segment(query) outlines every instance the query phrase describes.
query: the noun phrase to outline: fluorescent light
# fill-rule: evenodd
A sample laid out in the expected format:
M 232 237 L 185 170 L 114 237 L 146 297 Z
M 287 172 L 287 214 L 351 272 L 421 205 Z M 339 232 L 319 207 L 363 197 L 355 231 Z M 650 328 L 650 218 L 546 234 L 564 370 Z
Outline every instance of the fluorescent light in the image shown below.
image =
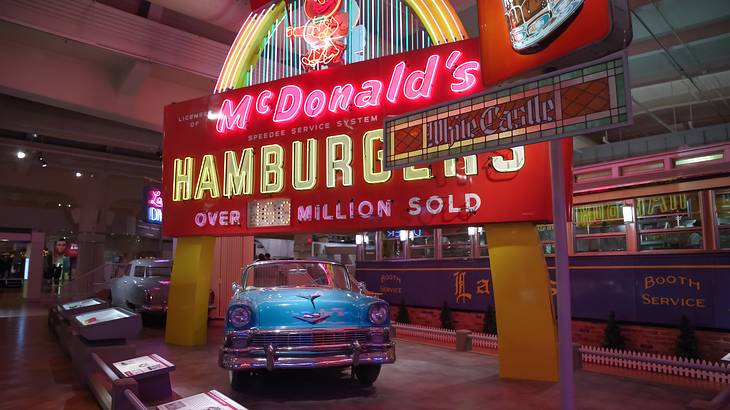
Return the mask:
M 477 234 L 477 227 L 474 227 L 470 226 L 466 229 L 468 229 L 468 234 L 469 236 L 473 236 Z
M 359 234 L 358 233 L 355 237 L 356 246 L 357 245 L 362 245 L 363 243 L 363 235 Z
M 400 241 L 405 241 L 407 240 L 409 236 L 409 232 L 406 230 L 400 230 L 399 233 L 399 237 Z
M 363 234 L 363 243 L 367 245 L 368 243 L 369 245 L 369 237 L 366 233 L 364 236 Z
M 633 207 L 631 206 L 624 205 L 622 209 L 623 211 L 623 215 L 624 223 L 629 223 L 633 222 Z
M 18 150 L 16 154 L 17 158 L 20 159 L 24 159 L 26 157 L 26 153 L 24 151 L 20 150 Z
M 678 159 L 674 161 L 675 166 L 680 167 L 678 166 L 690 165 L 705 162 L 711 161 L 722 160 L 724 156 L 723 153 L 718 153 L 714 154 L 687 158 L 682 159 Z

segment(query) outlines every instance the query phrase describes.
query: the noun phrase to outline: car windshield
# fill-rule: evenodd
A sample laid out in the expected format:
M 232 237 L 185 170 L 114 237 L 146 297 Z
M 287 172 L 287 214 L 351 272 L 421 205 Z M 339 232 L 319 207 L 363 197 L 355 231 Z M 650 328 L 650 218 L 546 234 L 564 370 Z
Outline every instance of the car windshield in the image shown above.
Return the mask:
M 348 273 L 343 266 L 324 262 L 283 262 L 279 263 L 269 263 L 254 265 L 247 269 L 245 278 L 247 287 L 265 288 L 274 287 L 325 287 L 349 290 L 346 277 Z

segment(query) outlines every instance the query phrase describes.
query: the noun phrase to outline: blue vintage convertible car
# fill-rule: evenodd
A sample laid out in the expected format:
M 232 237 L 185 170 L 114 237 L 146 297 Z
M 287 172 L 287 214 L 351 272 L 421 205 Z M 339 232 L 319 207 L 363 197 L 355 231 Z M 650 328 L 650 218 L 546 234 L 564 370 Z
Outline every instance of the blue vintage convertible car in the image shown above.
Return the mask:
M 257 262 L 244 268 L 242 285 L 234 284 L 234 294 L 229 305 L 226 318 L 224 343 L 219 353 L 219 365 L 230 372 L 231 386 L 235 389 L 242 389 L 251 375 L 258 370 L 331 367 L 350 367 L 362 385 L 370 385 L 377 379 L 382 364 L 395 362 L 395 346 L 390 337 L 389 306 L 385 301 L 365 294 L 364 286 L 355 280 L 343 265 L 326 261 L 267 261 Z

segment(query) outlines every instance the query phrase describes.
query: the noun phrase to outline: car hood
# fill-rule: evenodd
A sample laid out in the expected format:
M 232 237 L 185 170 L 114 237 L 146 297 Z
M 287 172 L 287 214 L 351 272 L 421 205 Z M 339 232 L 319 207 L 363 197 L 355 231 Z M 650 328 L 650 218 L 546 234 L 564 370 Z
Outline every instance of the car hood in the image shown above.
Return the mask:
M 231 304 L 244 304 L 250 306 L 254 313 L 255 327 L 265 330 L 296 328 L 358 327 L 371 325 L 367 317 L 368 305 L 381 300 L 354 292 L 336 289 L 311 287 L 296 288 L 257 289 L 241 291 L 234 296 Z

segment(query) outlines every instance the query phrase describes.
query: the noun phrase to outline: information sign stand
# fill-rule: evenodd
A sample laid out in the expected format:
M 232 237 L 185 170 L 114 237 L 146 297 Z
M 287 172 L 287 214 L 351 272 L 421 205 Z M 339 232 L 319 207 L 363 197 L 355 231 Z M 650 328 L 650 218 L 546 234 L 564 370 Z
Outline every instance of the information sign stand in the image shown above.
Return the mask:
M 157 406 L 157 410 L 202 410 L 216 408 L 222 408 L 234 410 L 247 410 L 247 409 L 231 399 L 216 390 L 210 390 L 210 391 L 181 399 Z
M 146 403 L 155 402 L 171 398 L 172 394 L 170 379 L 170 372 L 176 369 L 175 365 L 160 356 L 156 354 L 151 354 L 127 359 L 113 363 L 111 367 L 115 373 L 121 377 L 131 378 L 138 382 L 138 394 L 140 399 Z
M 82 383 L 86 383 L 94 366 L 93 359 L 90 353 L 95 353 L 105 361 L 111 363 L 135 356 L 135 346 L 127 344 L 127 339 L 134 337 L 141 331 L 142 326 L 141 317 L 134 312 L 121 308 L 107 308 L 74 316 L 71 322 L 71 336 L 69 346 L 70 353 L 75 371 Z
M 74 316 L 84 313 L 109 308 L 109 303 L 105 300 L 94 298 L 90 298 L 57 305 L 49 309 L 48 323 L 57 336 L 62 347 L 67 354 L 70 355 L 70 350 L 69 346 L 71 337 L 71 330 L 70 323 Z

